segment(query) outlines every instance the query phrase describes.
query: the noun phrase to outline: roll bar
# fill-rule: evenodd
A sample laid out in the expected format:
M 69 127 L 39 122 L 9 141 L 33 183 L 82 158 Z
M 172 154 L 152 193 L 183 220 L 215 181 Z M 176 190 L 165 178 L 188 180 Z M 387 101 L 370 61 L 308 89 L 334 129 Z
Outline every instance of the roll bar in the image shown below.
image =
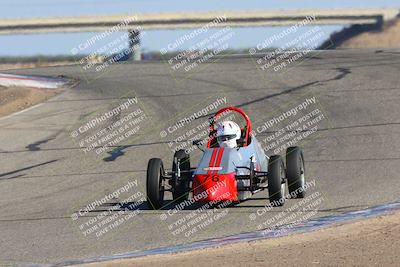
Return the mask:
M 214 116 L 210 118 L 210 125 L 209 132 L 210 130 L 207 146 L 209 148 L 211 148 L 213 142 L 215 142 L 215 138 L 216 129 L 214 128 L 214 124 L 218 117 L 225 112 L 229 111 L 233 111 L 239 113 L 244 119 L 246 123 L 245 131 L 244 142 L 243 146 L 247 146 L 249 143 L 250 133 L 251 135 L 252 129 L 251 122 L 248 116 L 247 115 L 241 108 L 230 106 L 231 107 L 227 107 L 223 108 L 216 112 Z

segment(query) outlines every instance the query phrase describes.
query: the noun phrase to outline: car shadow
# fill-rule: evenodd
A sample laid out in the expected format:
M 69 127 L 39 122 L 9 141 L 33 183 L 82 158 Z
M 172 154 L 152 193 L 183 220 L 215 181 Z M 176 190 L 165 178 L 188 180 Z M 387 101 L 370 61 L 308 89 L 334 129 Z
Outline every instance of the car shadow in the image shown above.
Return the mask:
M 207 208 L 210 209 L 216 207 L 219 205 L 225 203 L 222 201 L 211 204 L 208 202 L 202 203 L 196 202 L 188 204 L 187 203 L 191 202 L 189 198 L 189 201 L 185 203 L 186 202 L 175 202 L 172 200 L 164 200 L 162 207 L 158 209 L 154 209 L 149 201 L 143 201 L 121 202 L 113 202 L 105 203 L 99 207 L 95 209 L 90 211 L 92 213 L 96 213 L 108 211 L 114 212 L 123 211 L 148 210 L 148 211 L 153 210 L 171 210 L 175 209 L 178 211 L 191 210 L 195 210 Z M 238 202 L 233 202 L 223 206 L 230 208 L 240 208 L 237 204 L 241 204 Z M 262 207 L 262 205 L 259 206 Z
M 224 203 L 223 201 L 215 203 L 211 205 L 206 206 L 207 203 L 199 203 L 195 202 L 187 205 L 182 202 L 178 203 L 171 200 L 165 200 L 163 206 L 159 209 L 153 209 L 149 201 L 116 202 L 112 202 L 106 203 L 101 206 L 97 209 L 90 211 L 91 213 L 104 212 L 134 211 L 137 210 L 147 211 L 156 210 L 162 211 L 167 210 L 174 210 L 174 209 L 178 212 L 188 210 L 211 209 L 219 205 Z M 250 198 L 242 202 L 236 201 L 224 206 L 224 207 L 229 208 L 237 209 L 250 208 L 260 208 L 268 206 L 268 198 Z M 367 207 L 363 205 L 352 205 L 350 206 L 344 206 L 331 208 L 312 209 L 308 211 L 317 211 L 321 213 L 328 212 L 342 212 L 360 209 Z M 268 212 L 282 212 L 282 208 L 285 209 L 285 206 L 281 207 L 276 207 L 276 210 L 272 209 Z M 266 204 L 253 204 L 251 203 L 256 200 L 264 200 Z M 290 212 L 297 212 L 303 209 L 299 208 Z
M 106 203 L 101 206 L 97 209 L 90 211 L 94 212 L 115 211 L 115 212 L 122 211 L 147 210 L 170 210 L 174 209 L 181 210 L 196 210 L 203 207 L 207 203 L 192 203 L 188 205 L 181 202 L 179 203 L 172 200 L 164 200 L 162 207 L 158 209 L 154 209 L 152 205 L 149 201 L 143 201 L 121 202 L 112 202 Z

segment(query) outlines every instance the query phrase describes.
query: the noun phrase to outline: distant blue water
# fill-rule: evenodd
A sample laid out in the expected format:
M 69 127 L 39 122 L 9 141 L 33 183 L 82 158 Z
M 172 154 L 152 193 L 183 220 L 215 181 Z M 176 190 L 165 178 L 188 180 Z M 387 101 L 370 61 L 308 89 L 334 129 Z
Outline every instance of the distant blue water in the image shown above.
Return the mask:
M 45 55 L 71 55 L 71 50 L 83 43 L 98 33 L 57 33 L 53 34 L 14 35 L 0 36 L 0 56 L 22 56 Z M 230 49 L 240 49 L 254 47 L 258 44 L 261 43 L 271 36 L 278 35 L 287 28 L 285 27 L 257 27 L 255 28 L 231 28 L 235 35 L 226 42 Z M 189 30 L 156 30 L 144 32 L 141 41 L 141 47 L 142 51 L 158 51 L 172 43 L 182 36 L 189 33 L 195 29 Z M 127 38 L 127 33 L 123 32 L 113 33 L 113 34 L 86 49 L 81 53 L 89 54 L 103 47 L 117 39 L 123 40 L 120 44 L 127 48 L 128 47 Z M 219 29 L 210 29 L 207 33 L 199 36 L 182 44 L 179 48 L 181 50 L 187 49 L 202 40 L 216 33 Z M 297 35 L 301 35 L 310 30 L 310 26 L 298 30 L 297 34 L 292 34 L 275 42 L 273 47 L 278 47 L 283 46 L 289 42 Z M 321 26 L 321 31 L 324 37 L 320 38 L 318 42 L 322 43 L 332 32 L 341 30 L 343 26 L 338 25 L 336 26 Z
M 253 10 L 307 8 L 379 7 L 387 7 L 400 6 L 399 0 L 351 0 L 324 1 L 304 0 L 300 1 L 286 0 L 263 0 L 241 1 L 221 0 L 217 1 L 211 0 L 194 1 L 178 0 L 138 0 L 134 1 L 118 0 L 37 0 L 0 0 L 0 18 L 35 17 L 62 16 L 78 16 L 85 15 L 150 13 L 171 12 L 192 12 L 216 10 Z M 15 35 L 0 36 L 0 56 L 29 56 L 41 54 L 46 55 L 70 55 L 70 50 L 91 37 L 96 33 L 72 33 L 68 34 Z M 253 47 L 269 36 L 282 30 L 281 26 L 272 28 L 263 28 L 235 29 L 236 34 L 229 43 L 230 49 Z M 189 31 L 186 30 L 175 31 L 149 31 L 142 40 L 142 48 L 146 51 L 157 51 Z M 114 38 L 119 38 L 114 34 L 111 39 L 100 42 L 87 51 L 88 55 Z M 325 26 L 323 31 L 328 35 L 334 31 L 340 30 L 342 26 Z M 188 42 L 180 48 L 185 50 L 194 43 Z M 284 41 L 275 45 L 277 46 L 284 45 Z

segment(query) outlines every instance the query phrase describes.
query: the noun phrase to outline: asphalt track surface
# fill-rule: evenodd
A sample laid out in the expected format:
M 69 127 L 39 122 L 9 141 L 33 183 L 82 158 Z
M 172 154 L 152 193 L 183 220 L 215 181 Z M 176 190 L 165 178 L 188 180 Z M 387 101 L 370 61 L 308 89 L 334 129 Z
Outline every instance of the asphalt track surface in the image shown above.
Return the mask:
M 81 66 L 58 67 L 13 71 L 19 74 L 64 75 L 81 80 L 77 86 L 39 106 L 22 113 L 0 120 L 0 266 L 58 262 L 64 260 L 112 254 L 178 244 L 256 230 L 257 225 L 298 204 L 300 200 L 288 200 L 283 208 L 275 208 L 251 220 L 249 216 L 268 203 L 266 191 L 260 192 L 251 199 L 229 208 L 220 218 L 210 225 L 186 238 L 184 234 L 173 234 L 169 226 L 194 210 L 193 206 L 161 220 L 159 215 L 168 213 L 171 204 L 160 211 L 149 210 L 146 202 L 139 204 L 140 212 L 117 227 L 97 238 L 94 233 L 85 237 L 79 227 L 110 207 L 114 208 L 109 217 L 124 209 L 123 199 L 137 192 L 144 192 L 147 161 L 152 157 L 162 157 L 166 167 L 171 166 L 172 152 L 168 142 L 192 129 L 190 124 L 162 138 L 159 132 L 222 97 L 226 97 L 227 104 L 241 107 L 249 114 L 256 127 L 314 96 L 317 104 L 308 107 L 307 112 L 317 108 L 324 114 L 324 119 L 318 123 L 318 130 L 299 142 L 305 153 L 308 181 L 316 180 L 316 185 L 307 193 L 319 192 L 323 198 L 319 204 L 306 212 L 315 217 L 360 209 L 378 204 L 389 203 L 399 199 L 400 127 L 400 51 L 339 51 L 313 52 L 306 61 L 298 62 L 279 72 L 257 68 L 256 58 L 245 57 L 225 58 L 200 65 L 195 71 L 188 73 L 173 71 L 166 62 L 153 62 L 114 64 L 99 76 L 95 71 L 84 71 Z M 73 138 L 70 133 L 95 117 L 125 102 L 134 95 L 139 103 L 131 106 L 132 110 L 139 107 L 147 114 L 137 133 L 122 141 L 116 147 L 98 155 L 93 150 L 85 153 L 79 145 L 80 136 Z M 92 202 L 135 180 L 138 186 L 73 221 L 70 216 Z M 268 130 L 273 132 L 258 134 L 261 141 L 281 127 L 273 126 Z M 193 166 L 200 154 L 198 150 L 192 153 Z M 300 213 L 304 207 L 297 207 L 288 213 Z M 192 123 L 204 122 L 207 118 L 201 118 Z M 197 216 L 209 212 L 203 209 Z M 288 125 L 290 118 L 280 125 Z M 119 121 L 115 117 L 109 123 Z

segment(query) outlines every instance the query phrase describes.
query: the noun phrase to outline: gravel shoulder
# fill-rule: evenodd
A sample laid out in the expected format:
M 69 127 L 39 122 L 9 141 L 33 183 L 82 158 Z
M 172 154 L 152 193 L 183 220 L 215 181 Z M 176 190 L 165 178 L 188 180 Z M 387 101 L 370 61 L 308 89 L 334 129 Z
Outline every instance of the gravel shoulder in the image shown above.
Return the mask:
M 47 89 L 43 89 L 24 87 L 0 87 L 0 117 L 8 115 L 22 110 L 37 104 L 45 101 L 61 92 L 61 90 Z
M 318 231 L 288 236 L 281 238 L 236 244 L 227 246 L 190 252 L 167 255 L 149 256 L 131 259 L 79 265 L 80 267 L 131 266 L 222 266 L 328 266 L 399 266 L 400 260 L 400 212 L 393 214 L 336 226 Z

